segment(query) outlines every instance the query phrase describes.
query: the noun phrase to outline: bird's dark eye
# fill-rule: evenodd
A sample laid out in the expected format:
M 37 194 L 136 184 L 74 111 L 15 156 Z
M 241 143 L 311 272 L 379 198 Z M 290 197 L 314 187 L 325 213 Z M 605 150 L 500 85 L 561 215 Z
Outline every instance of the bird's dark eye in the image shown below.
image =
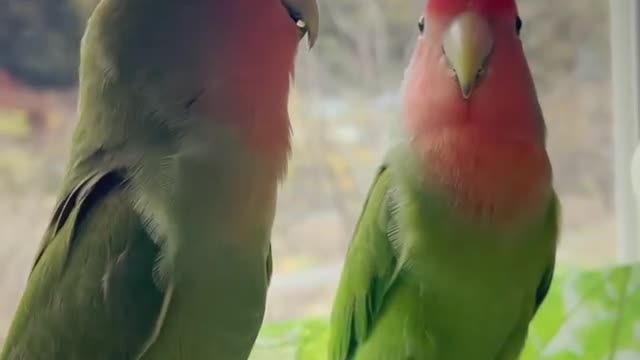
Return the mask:
M 418 27 L 419 31 L 421 34 L 424 33 L 425 24 L 425 20 L 424 16 L 421 16 L 418 22 Z
M 523 24 L 521 19 L 518 15 L 516 18 L 515 28 L 516 26 L 516 33 L 519 37 L 521 30 Z
M 308 30 L 307 25 L 302 16 L 299 12 L 294 9 L 290 7 L 287 7 L 287 9 L 291 18 L 294 22 L 301 36 L 304 36 Z

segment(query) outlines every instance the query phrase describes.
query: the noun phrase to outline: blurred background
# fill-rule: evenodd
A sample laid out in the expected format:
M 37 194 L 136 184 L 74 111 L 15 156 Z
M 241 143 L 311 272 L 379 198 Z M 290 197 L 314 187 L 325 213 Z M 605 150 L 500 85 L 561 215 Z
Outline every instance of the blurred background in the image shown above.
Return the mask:
M 294 136 L 294 149 L 288 178 L 282 189 L 273 237 L 275 267 L 267 318 L 271 321 L 328 314 L 349 238 L 378 163 L 384 153 L 389 125 L 399 120 L 401 79 L 417 35 L 417 22 L 424 0 L 320 0 L 322 27 L 320 41 L 311 53 L 301 47 L 291 108 Z M 64 169 L 75 119 L 76 87 L 79 43 L 86 19 L 98 0 L 0 0 L 0 345 L 26 281 L 38 243 L 50 215 Z M 608 3 L 603 0 L 519 0 L 524 25 L 522 34 L 548 125 L 550 152 L 554 167 L 555 184 L 563 204 L 563 223 L 559 261 L 561 266 L 587 268 L 602 266 L 616 261 L 616 231 L 614 204 L 611 83 Z

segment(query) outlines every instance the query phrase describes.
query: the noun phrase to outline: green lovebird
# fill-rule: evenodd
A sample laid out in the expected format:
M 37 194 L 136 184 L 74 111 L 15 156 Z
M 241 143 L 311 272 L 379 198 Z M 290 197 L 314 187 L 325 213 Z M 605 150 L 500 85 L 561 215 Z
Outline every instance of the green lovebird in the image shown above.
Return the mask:
M 100 360 L 159 359 L 192 360 L 247 360 L 262 322 L 272 267 L 270 237 L 279 183 L 285 172 L 290 146 L 288 95 L 299 41 L 306 35 L 312 47 L 318 31 L 318 9 L 314 0 L 102 0 L 90 19 L 82 42 L 80 75 L 79 122 L 74 134 L 71 156 L 58 200 L 0 357 L 4 360 Z
M 552 170 L 545 146 L 545 124 L 519 36 L 522 24 L 514 0 L 429 0 L 419 24 L 419 35 L 413 57 L 405 74 L 402 123 L 399 140 L 392 145 L 373 183 L 350 245 L 332 312 L 329 346 L 330 360 L 516 360 L 526 339 L 529 323 L 547 294 L 553 275 L 559 223 L 559 204 L 552 186 Z

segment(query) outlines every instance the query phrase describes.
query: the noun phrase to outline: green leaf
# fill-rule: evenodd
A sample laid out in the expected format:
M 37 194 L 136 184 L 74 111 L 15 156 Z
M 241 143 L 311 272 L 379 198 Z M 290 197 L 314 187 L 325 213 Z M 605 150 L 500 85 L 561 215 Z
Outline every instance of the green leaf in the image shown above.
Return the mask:
M 543 305 L 540 312 L 531 325 L 528 342 L 521 360 L 623 360 L 640 359 L 640 264 L 631 266 L 621 266 L 604 270 L 573 273 L 568 273 L 557 279 L 547 301 Z
M 327 357 L 327 352 L 326 345 L 328 341 L 328 322 L 321 319 L 310 319 L 312 320 L 296 321 L 276 324 L 272 324 L 264 326 L 257 341 L 249 360 L 325 360 Z
M 557 275 L 552 285 L 549 295 L 531 325 L 528 341 L 520 360 L 640 360 L 640 264 L 636 264 L 593 271 L 570 271 Z M 263 328 L 250 360 L 323 360 L 327 358 L 328 321 L 320 319 L 314 319 L 275 324 L 268 324 Z

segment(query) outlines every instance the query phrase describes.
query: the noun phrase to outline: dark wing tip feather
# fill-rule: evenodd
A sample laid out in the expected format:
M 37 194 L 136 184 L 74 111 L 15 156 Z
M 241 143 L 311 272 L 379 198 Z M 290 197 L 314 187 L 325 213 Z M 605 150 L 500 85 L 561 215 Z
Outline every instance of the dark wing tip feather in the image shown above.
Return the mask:
M 51 240 L 55 237 L 58 233 L 70 220 L 75 209 L 77 209 L 73 225 L 67 259 L 73 249 L 74 239 L 78 224 L 82 223 L 89 211 L 110 193 L 121 186 L 125 185 L 126 181 L 123 171 L 115 170 L 97 174 L 92 174 L 84 179 L 58 203 L 42 243 L 32 267 L 32 271 L 38 263 Z

